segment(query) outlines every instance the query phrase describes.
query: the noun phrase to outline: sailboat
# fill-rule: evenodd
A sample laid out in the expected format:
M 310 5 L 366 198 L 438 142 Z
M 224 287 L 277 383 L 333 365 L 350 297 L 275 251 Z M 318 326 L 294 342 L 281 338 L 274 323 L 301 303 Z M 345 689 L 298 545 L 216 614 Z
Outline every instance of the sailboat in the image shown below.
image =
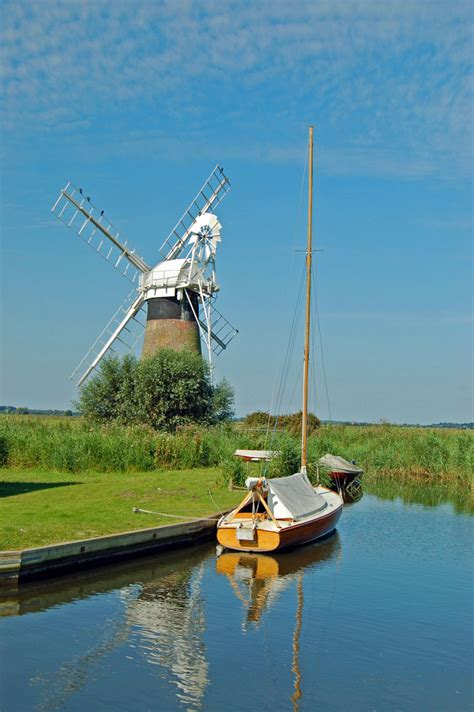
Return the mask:
M 302 422 L 301 459 L 300 471 L 292 475 L 276 478 L 250 477 L 245 481 L 248 491 L 238 506 L 219 520 L 217 526 L 217 538 L 220 545 L 227 549 L 248 552 L 270 552 L 300 545 L 322 538 L 334 530 L 342 513 L 343 501 L 339 494 L 322 486 L 312 487 L 307 475 L 308 407 L 311 290 L 312 238 L 313 150 L 313 127 L 309 128 L 308 193 L 308 217 L 306 271 L 306 313 L 304 353 Z

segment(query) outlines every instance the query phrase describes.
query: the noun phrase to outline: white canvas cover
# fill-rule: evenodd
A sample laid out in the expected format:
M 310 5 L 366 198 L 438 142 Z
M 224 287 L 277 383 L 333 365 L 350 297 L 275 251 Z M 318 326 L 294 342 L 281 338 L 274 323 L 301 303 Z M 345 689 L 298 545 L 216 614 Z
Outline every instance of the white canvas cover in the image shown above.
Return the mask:
M 248 450 L 238 449 L 234 452 L 234 456 L 238 457 L 244 460 L 248 460 L 257 462 L 260 461 L 268 461 L 272 459 L 278 455 L 278 451 L 262 450 Z
M 359 467 L 339 456 L 331 455 L 332 454 L 327 454 L 319 459 L 319 464 L 325 466 L 333 472 L 352 473 L 360 474 L 364 471 Z
M 327 505 L 325 499 L 320 495 L 315 492 L 306 475 L 302 473 L 297 473 L 291 476 L 269 479 L 266 482 L 268 490 L 268 497 L 267 501 L 270 509 L 276 518 L 291 518 L 297 520 L 302 519 L 323 510 Z

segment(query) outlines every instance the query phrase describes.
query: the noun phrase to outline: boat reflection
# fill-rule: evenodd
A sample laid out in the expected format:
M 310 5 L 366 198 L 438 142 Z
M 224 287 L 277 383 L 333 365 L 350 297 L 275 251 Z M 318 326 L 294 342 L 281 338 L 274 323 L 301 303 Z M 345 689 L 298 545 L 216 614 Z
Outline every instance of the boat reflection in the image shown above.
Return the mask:
M 305 572 L 324 565 L 330 561 L 339 559 L 341 555 L 341 542 L 337 530 L 328 539 L 279 554 L 261 554 L 227 551 L 219 556 L 216 563 L 216 572 L 226 576 L 234 592 L 246 611 L 243 626 L 244 632 L 249 625 L 258 626 L 264 611 L 269 609 L 281 593 L 295 582 L 297 595 L 294 627 L 291 646 L 291 670 L 293 674 L 293 692 L 291 696 L 291 704 L 294 712 L 298 712 L 300 701 L 303 695 L 302 688 L 302 676 L 299 662 L 300 654 L 300 639 L 303 619 L 304 597 L 303 581 Z
M 219 556 L 216 562 L 216 573 L 227 576 L 234 593 L 241 602 L 246 612 L 244 627 L 249 624 L 258 624 L 265 609 L 270 608 L 278 596 L 307 568 L 313 568 L 341 556 L 341 543 L 337 530 L 333 535 L 322 541 L 277 554 L 260 554 L 226 551 Z

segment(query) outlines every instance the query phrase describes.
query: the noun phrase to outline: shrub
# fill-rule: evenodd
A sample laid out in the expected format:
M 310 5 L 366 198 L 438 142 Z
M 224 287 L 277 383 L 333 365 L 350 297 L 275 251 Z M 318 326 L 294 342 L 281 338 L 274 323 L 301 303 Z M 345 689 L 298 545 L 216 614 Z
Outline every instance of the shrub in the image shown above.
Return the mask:
M 200 355 L 185 351 L 176 352 L 170 349 L 162 349 L 152 356 L 139 361 L 131 356 L 106 358 L 102 361 L 98 373 L 81 388 L 78 406 L 79 412 L 89 420 L 97 422 L 115 422 L 126 425 L 143 424 L 157 430 L 175 432 L 177 428 L 190 423 L 212 424 L 230 419 L 233 414 L 233 390 L 225 380 L 214 387 L 211 383 L 209 367 Z
M 285 414 L 276 416 L 264 411 L 257 411 L 247 415 L 242 423 L 245 428 L 267 430 L 277 429 L 286 431 L 292 435 L 299 436 L 302 430 L 302 411 L 292 414 Z M 308 413 L 308 417 L 307 421 L 308 427 L 308 435 L 310 435 L 318 429 L 321 423 L 318 417 L 312 413 Z

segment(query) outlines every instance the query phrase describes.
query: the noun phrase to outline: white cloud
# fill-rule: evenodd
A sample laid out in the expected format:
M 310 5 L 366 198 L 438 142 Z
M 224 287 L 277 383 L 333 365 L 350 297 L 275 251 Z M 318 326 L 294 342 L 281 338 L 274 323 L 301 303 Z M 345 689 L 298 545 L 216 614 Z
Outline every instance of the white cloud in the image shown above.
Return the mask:
M 189 2 L 178 0 L 158 2 L 72 2 L 45 0 L 38 2 L 4 2 L 2 12 L 2 90 L 4 98 L 3 125 L 6 131 L 22 128 L 71 132 L 87 129 L 98 117 L 124 115 L 129 110 L 149 115 L 148 126 L 173 120 L 178 127 L 191 119 L 200 125 L 201 143 L 211 143 L 224 124 L 232 125 L 241 152 L 246 146 L 263 160 L 292 161 L 298 153 L 286 136 L 296 127 L 318 116 L 337 149 L 329 147 L 324 158 L 328 172 L 364 172 L 368 174 L 413 176 L 467 174 L 471 169 L 472 85 L 470 79 L 472 27 L 471 3 L 356 0 L 287 2 L 264 0 L 250 4 L 238 0 Z M 253 151 L 252 136 L 269 124 L 283 135 L 274 137 L 269 146 Z

